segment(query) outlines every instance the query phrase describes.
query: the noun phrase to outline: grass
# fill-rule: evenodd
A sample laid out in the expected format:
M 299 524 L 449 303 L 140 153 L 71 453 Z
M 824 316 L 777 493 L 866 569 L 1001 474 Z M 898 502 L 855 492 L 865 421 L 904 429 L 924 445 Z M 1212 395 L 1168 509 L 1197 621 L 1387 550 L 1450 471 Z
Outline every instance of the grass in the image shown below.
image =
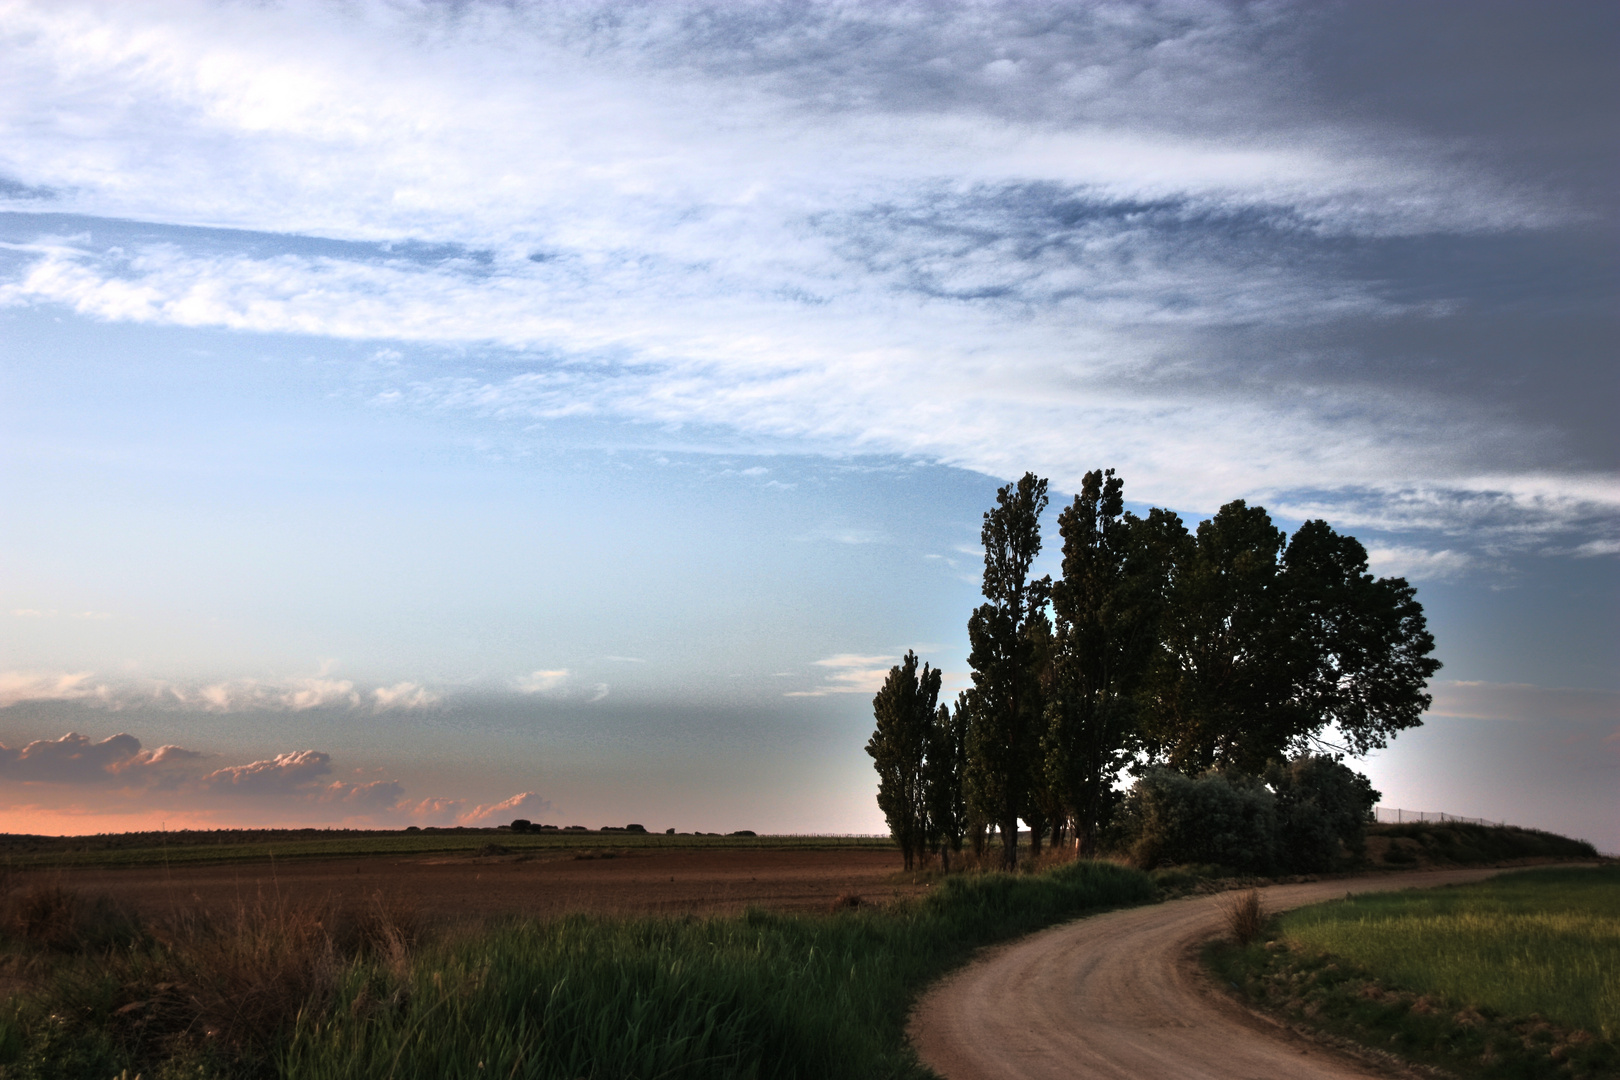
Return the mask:
M 149 1079 L 275 1075 L 302 1080 L 370 1077 L 660 1078 L 926 1077 L 903 1039 L 906 1015 L 915 994 L 977 948 L 1088 912 L 1152 900 L 1157 893 L 1147 875 L 1109 863 L 1079 863 L 1031 874 L 960 874 L 938 881 L 922 899 L 875 908 L 844 897 L 831 914 L 812 916 L 752 912 L 740 917 L 620 920 L 586 917 L 511 923 L 422 943 L 396 913 L 376 912 L 367 924 L 321 912 L 247 911 L 230 925 L 125 926 L 109 937 L 94 906 L 78 903 L 49 944 L 27 938 L 26 924 L 9 923 L 15 970 L 34 982 L 0 1017 L 0 1076 L 9 1080 L 143 1075 Z
M 1597 857 L 1596 849 L 1588 842 L 1541 831 L 1510 826 L 1484 826 L 1455 822 L 1415 822 L 1411 823 L 1369 825 L 1367 832 L 1367 853 L 1372 864 L 1395 868 L 1439 865 L 1481 865 L 1521 859 L 1593 859 Z
M 304 830 L 240 830 L 156 832 L 68 838 L 0 835 L 0 862 L 16 869 L 177 865 L 282 859 L 333 858 L 377 855 L 476 854 L 493 843 L 513 854 L 535 856 L 605 846 L 621 850 L 685 848 L 861 849 L 892 850 L 892 841 L 885 837 L 663 835 L 616 832 L 531 832 L 517 834 L 493 828 L 415 831 Z
M 1271 923 L 1268 943 L 1242 948 L 1222 944 L 1209 954 L 1218 971 L 1257 1002 L 1318 1026 L 1471 1076 L 1615 1076 L 1620 1069 L 1620 867 L 1609 865 L 1587 869 L 1518 872 L 1473 885 L 1352 897 L 1287 913 Z

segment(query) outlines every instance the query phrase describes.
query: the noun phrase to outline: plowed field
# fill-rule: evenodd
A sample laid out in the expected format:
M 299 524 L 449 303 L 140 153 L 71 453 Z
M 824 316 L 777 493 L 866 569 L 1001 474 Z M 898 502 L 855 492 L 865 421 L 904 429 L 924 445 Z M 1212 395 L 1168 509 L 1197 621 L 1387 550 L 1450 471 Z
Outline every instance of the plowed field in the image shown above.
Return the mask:
M 380 896 L 391 905 L 405 905 L 432 922 L 510 915 L 548 916 L 565 913 L 634 914 L 736 913 L 751 906 L 793 911 L 826 910 L 839 896 L 859 896 L 866 902 L 882 902 L 917 890 L 896 880 L 902 864 L 897 850 L 779 850 L 752 848 L 734 850 L 714 849 L 564 851 L 498 856 L 445 855 L 398 858 L 384 856 L 176 867 L 84 868 L 33 871 L 27 876 L 57 883 L 86 895 L 107 894 L 146 913 L 199 908 L 224 914 L 263 903 L 368 905 Z

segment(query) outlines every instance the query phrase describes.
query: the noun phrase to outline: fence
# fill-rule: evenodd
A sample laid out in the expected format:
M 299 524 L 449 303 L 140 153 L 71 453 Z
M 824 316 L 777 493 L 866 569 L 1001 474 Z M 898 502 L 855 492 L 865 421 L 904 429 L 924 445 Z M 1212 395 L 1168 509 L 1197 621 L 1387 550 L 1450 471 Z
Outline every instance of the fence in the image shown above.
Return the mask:
M 1427 812 L 1377 806 L 1375 809 L 1376 821 L 1380 823 L 1437 822 L 1452 822 L 1486 826 L 1504 826 L 1505 822 L 1468 817 L 1440 812 Z

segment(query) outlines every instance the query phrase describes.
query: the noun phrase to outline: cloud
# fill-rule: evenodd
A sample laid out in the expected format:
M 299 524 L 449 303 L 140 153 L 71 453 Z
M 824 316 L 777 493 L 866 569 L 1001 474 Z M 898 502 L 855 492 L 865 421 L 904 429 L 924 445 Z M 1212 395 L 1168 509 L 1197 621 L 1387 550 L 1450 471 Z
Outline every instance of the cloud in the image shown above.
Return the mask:
M 55 740 L 36 740 L 17 750 L 0 747 L 0 773 L 11 779 L 24 782 L 85 783 L 109 782 L 120 768 L 133 760 L 140 749 L 140 742 L 128 734 L 118 734 L 99 741 L 71 732 Z
M 492 805 L 479 805 L 460 814 L 457 819 L 459 823 L 471 826 L 490 824 L 501 824 L 518 817 L 526 817 L 533 821 L 551 809 L 551 803 L 533 791 L 517 794 Z
M 815 689 L 785 693 L 786 697 L 816 697 L 842 693 L 875 694 L 887 677 L 896 657 L 849 654 L 841 654 L 816 661 L 815 666 L 830 669 L 823 683 Z
M 132 734 L 122 733 L 98 740 L 71 731 L 57 739 L 36 740 L 16 749 L 0 745 L 0 781 L 30 792 L 29 801 L 0 804 L 0 816 L 21 820 L 73 817 L 111 821 L 116 829 L 120 818 L 161 814 L 205 828 L 224 822 L 276 823 L 291 820 L 382 826 L 404 823 L 482 825 L 545 813 L 552 805 L 532 790 L 489 805 L 445 797 L 410 799 L 404 785 L 393 778 L 360 782 L 333 778 L 332 755 L 316 750 L 289 751 L 239 765 L 214 766 L 208 754 L 171 744 L 146 751 Z M 40 790 L 54 791 L 42 802 Z
M 569 675 L 568 669 L 555 669 L 553 670 L 537 670 L 514 680 L 513 685 L 519 692 L 527 694 L 539 694 L 555 692 L 563 686 Z
M 91 685 L 92 673 L 43 673 L 20 671 L 2 671 L 0 675 L 0 709 L 25 701 L 74 701 L 97 698 L 103 695 L 104 688 Z
M 521 817 L 536 820 L 552 809 L 552 804 L 534 792 L 523 792 L 495 804 L 471 804 L 463 799 L 435 797 L 401 804 L 394 809 L 406 818 L 423 825 L 480 827 L 507 823 L 511 820 Z
M 379 711 L 394 709 L 416 709 L 439 704 L 442 700 L 440 695 L 430 691 L 413 682 L 401 682 L 389 687 L 377 687 L 370 692 L 375 708 Z
M 94 673 L 0 671 L 0 709 L 26 701 L 72 701 L 114 709 L 136 706 L 185 709 L 219 713 L 260 711 L 301 712 L 319 709 L 353 710 L 367 707 L 377 712 L 435 707 L 443 702 L 443 695 L 410 680 L 364 690 L 352 681 L 322 675 L 281 679 L 245 679 L 188 683 L 157 679 L 98 679 Z
M 340 804 L 347 811 L 364 814 L 376 814 L 394 811 L 405 797 L 405 789 L 398 781 L 386 780 L 357 784 L 335 781 L 322 790 L 320 798 L 324 801 Z
M 1147 500 L 1202 512 L 1238 495 L 1322 507 L 1337 524 L 1360 518 L 1463 535 L 1482 516 L 1523 544 L 1581 545 L 1620 509 L 1614 477 L 1583 470 L 1508 402 L 1458 398 L 1446 378 L 1409 384 L 1388 378 L 1381 349 L 1328 345 L 1342 329 L 1442 325 L 1477 299 L 1463 279 L 1394 270 L 1403 252 L 1545 233 L 1586 219 L 1565 195 L 1498 168 L 1471 142 L 1322 104 L 1302 49 L 1329 16 L 1300 6 L 1125 6 L 669 4 L 619 8 L 609 20 L 589 6 L 139 6 L 14 4 L 0 39 L 0 200 L 36 211 L 41 190 L 61 217 L 18 219 L 0 271 L 0 303 L 70 311 L 89 319 L 380 341 L 365 392 L 377 408 L 466 413 L 491 422 L 586 416 L 659 426 L 704 425 L 824 450 L 916 455 L 1005 477 L 1032 467 L 1071 489 L 1087 469 L 1111 462 Z M 413 366 L 406 342 L 501 351 L 503 375 L 474 364 Z M 1259 327 L 1271 335 L 1261 347 L 1234 346 Z
M 1443 580 L 1453 580 L 1476 565 L 1476 560 L 1468 554 L 1448 549 L 1432 551 L 1414 547 L 1398 546 L 1370 547 L 1367 552 L 1369 568 L 1377 576 L 1403 577 L 1411 581 Z
M 1517 683 L 1506 684 L 1475 681 L 1451 681 L 1430 684 L 1434 701 L 1428 712 L 1437 716 L 1495 720 L 1601 722 L 1620 722 L 1620 692 L 1609 690 L 1551 687 Z
M 202 777 L 201 785 L 204 790 L 254 796 L 286 795 L 309 790 L 314 783 L 331 771 L 331 755 L 318 751 L 306 750 L 279 754 L 272 758 L 220 769 Z

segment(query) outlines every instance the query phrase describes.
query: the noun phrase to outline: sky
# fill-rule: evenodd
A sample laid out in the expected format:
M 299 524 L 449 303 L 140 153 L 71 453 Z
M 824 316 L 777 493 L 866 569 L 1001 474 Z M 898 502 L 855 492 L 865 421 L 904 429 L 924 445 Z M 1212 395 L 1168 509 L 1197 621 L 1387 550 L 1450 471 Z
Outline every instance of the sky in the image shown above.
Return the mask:
M 908 648 L 967 686 L 966 618 L 979 599 L 979 523 L 1000 485 L 1030 469 L 1053 484 L 1041 572 L 1057 570 L 1056 511 L 1091 468 L 1118 469 L 1130 507 L 1168 506 L 1193 524 L 1237 497 L 1266 506 L 1284 529 L 1318 517 L 1364 541 L 1374 571 L 1416 583 L 1443 661 L 1425 724 L 1360 762 L 1389 806 L 1506 820 L 1620 846 L 1620 425 L 1616 425 L 1620 7 L 1595 3 L 960 3 L 0 2 L 0 831 L 54 833 L 245 825 L 572 824 L 807 833 L 883 832 L 868 757 L 872 692 Z

